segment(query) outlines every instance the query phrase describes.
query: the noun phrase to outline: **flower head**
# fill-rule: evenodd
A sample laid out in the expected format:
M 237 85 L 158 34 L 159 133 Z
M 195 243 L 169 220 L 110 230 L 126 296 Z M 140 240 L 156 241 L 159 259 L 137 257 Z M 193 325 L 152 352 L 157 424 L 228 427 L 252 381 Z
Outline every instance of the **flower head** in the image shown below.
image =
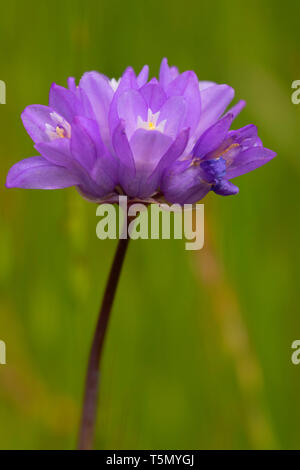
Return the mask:
M 68 89 L 54 84 L 50 88 L 49 106 L 35 105 L 28 106 L 22 114 L 23 123 L 32 140 L 39 155 L 21 161 L 13 166 L 8 173 L 6 186 L 41 189 L 57 189 L 75 185 L 82 195 L 92 201 L 114 200 L 120 193 L 135 199 L 165 200 L 182 204 L 197 202 L 211 190 L 220 195 L 237 194 L 238 188 L 229 181 L 235 177 L 259 167 L 274 157 L 275 153 L 263 147 L 254 125 L 249 125 L 238 130 L 230 130 L 232 122 L 245 104 L 242 100 L 224 115 L 225 110 L 234 97 L 234 91 L 229 85 L 219 85 L 212 82 L 200 82 L 193 71 L 187 71 L 180 74 L 176 67 L 169 67 L 166 58 L 161 63 L 159 78 L 148 79 L 148 66 L 144 67 L 137 77 L 132 68 L 127 69 L 118 81 L 95 72 L 84 73 L 77 87 L 73 78 L 68 79 Z

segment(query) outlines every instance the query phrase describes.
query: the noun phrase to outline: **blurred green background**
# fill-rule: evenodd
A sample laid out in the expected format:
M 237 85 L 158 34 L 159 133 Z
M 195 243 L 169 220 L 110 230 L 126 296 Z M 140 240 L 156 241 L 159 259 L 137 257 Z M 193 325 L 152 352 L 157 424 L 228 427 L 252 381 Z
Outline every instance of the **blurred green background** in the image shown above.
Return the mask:
M 300 78 L 299 20 L 300 6 L 294 2 L 264 1 L 241 2 L 237 0 L 208 2 L 201 1 L 121 2 L 91 0 L 11 1 L 1 4 L 0 33 L 0 79 L 7 83 L 7 104 L 0 106 L 1 151 L 0 220 L 0 338 L 7 344 L 7 365 L 0 365 L 0 449 L 72 449 L 76 441 L 86 362 L 101 297 L 116 243 L 96 239 L 96 206 L 85 201 L 72 189 L 51 192 L 4 189 L 7 170 L 18 160 L 35 154 L 31 141 L 22 126 L 20 114 L 24 107 L 33 103 L 47 104 L 48 90 L 53 81 L 65 86 L 67 76 L 80 77 L 84 71 L 95 69 L 117 79 L 128 64 L 138 70 L 147 62 L 156 76 L 161 59 L 165 56 L 182 70 L 195 69 L 200 79 L 228 83 L 236 89 L 236 99 L 245 99 L 248 105 L 235 123 L 236 128 L 251 122 L 257 124 L 264 145 L 278 152 L 278 157 L 263 168 L 238 179 L 240 195 L 226 199 L 212 194 L 205 199 L 206 240 L 204 249 L 198 252 L 186 252 L 182 241 L 131 241 L 105 346 L 96 449 L 243 449 L 300 448 L 300 367 L 291 363 L 291 342 L 300 337 L 299 292 L 299 185 L 300 164 L 299 145 L 300 107 L 291 103 L 291 82 Z

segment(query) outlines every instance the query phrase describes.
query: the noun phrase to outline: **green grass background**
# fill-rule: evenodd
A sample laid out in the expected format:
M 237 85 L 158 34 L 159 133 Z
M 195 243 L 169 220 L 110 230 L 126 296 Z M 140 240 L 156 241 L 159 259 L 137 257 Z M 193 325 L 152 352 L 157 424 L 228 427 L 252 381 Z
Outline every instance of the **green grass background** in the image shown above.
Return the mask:
M 10 166 L 17 161 L 35 154 L 31 141 L 22 126 L 20 114 L 24 107 L 33 103 L 47 104 L 48 90 L 53 80 L 63 86 L 68 76 L 79 78 L 84 71 L 95 69 L 117 79 L 129 63 L 138 71 L 145 62 L 151 66 L 151 75 L 156 75 L 163 56 L 182 70 L 194 69 L 200 78 L 230 84 L 236 89 L 236 99 L 246 99 L 247 106 L 234 125 L 238 127 L 254 122 L 266 146 L 278 152 L 278 157 L 265 167 L 238 179 L 240 195 L 224 199 L 213 194 L 205 199 L 206 223 L 206 244 L 201 252 L 186 252 L 182 241 L 136 241 L 131 243 L 118 292 L 105 349 L 96 444 L 98 449 L 239 449 L 300 448 L 300 367 L 291 363 L 291 342 L 300 338 L 299 291 L 299 182 L 300 164 L 299 145 L 300 107 L 291 103 L 291 82 L 300 78 L 299 20 L 300 6 L 288 1 L 255 0 L 251 2 L 178 0 L 156 2 L 79 0 L 25 1 L 11 0 L 1 4 L 0 33 L 0 78 L 7 83 L 7 105 L 0 105 L 0 170 L 0 337 L 7 345 L 7 365 L 0 367 L 0 449 L 71 449 L 75 446 L 87 356 L 104 285 L 116 243 L 96 239 L 96 207 L 81 199 L 74 189 L 51 192 L 4 189 L 5 177 Z

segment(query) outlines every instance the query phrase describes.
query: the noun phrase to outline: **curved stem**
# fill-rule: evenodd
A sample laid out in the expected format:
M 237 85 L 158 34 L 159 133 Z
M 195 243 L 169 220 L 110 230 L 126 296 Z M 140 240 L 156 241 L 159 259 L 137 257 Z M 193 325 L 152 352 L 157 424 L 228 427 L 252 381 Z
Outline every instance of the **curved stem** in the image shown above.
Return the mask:
M 120 239 L 117 248 L 106 286 L 97 324 L 93 340 L 89 358 L 85 384 L 85 388 L 83 406 L 79 433 L 78 446 L 78 450 L 87 450 L 92 448 L 95 428 L 97 407 L 100 371 L 99 370 L 105 336 L 114 299 L 122 267 L 129 241 L 129 236 L 125 239 Z

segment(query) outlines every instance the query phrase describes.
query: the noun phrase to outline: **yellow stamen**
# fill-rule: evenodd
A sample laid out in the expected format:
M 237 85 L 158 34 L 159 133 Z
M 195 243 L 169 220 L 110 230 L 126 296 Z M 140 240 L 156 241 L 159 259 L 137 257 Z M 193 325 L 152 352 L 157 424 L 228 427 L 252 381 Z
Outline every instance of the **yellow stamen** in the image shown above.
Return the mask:
M 233 143 L 224 150 L 223 150 L 216 155 L 214 155 L 214 158 L 218 158 L 224 155 L 230 150 L 236 147 L 239 147 L 239 144 L 237 143 Z
M 58 126 L 56 128 L 56 134 L 57 134 L 59 138 L 65 138 L 65 130 L 62 128 Z
M 155 128 L 155 124 L 151 121 L 149 121 L 148 124 L 150 130 L 154 130 Z

